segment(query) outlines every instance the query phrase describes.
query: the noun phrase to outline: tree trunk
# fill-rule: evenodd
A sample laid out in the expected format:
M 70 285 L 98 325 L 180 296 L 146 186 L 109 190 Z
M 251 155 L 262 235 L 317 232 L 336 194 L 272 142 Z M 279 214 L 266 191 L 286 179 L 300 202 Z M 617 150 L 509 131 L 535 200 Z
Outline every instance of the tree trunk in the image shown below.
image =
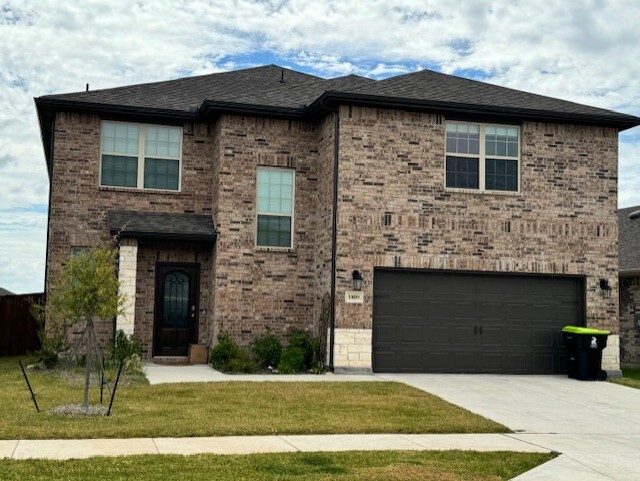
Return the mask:
M 91 368 L 92 363 L 93 343 L 93 338 L 92 334 L 93 326 L 92 318 L 89 316 L 87 316 L 86 323 L 86 343 L 85 366 L 85 379 L 84 390 L 83 405 L 85 409 L 88 409 L 89 403 L 89 391 Z

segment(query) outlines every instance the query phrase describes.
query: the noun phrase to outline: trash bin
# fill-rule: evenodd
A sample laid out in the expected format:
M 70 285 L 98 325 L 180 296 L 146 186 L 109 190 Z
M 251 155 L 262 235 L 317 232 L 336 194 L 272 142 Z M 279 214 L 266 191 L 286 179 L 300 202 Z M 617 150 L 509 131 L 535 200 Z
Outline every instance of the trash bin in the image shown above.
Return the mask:
M 567 372 L 569 378 L 581 380 L 605 380 L 607 376 L 606 372 L 601 369 L 602 353 L 607 344 L 607 338 L 611 333 L 610 331 L 574 326 L 566 326 L 562 329 L 564 345 L 567 351 Z

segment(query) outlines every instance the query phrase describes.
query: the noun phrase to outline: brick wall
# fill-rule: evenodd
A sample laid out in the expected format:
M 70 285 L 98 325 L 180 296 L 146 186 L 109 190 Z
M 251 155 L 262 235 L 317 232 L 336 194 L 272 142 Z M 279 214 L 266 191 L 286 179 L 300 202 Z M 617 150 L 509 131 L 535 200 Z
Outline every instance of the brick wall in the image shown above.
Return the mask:
M 521 194 L 488 194 L 452 192 L 444 189 L 444 120 L 429 114 L 343 106 L 340 110 L 340 148 L 336 327 L 343 329 L 372 329 L 372 309 L 373 267 L 393 267 L 586 275 L 586 325 L 618 331 L 618 302 L 616 298 L 602 299 L 599 288 L 599 278 L 606 278 L 617 292 L 617 134 L 616 129 L 526 122 L 522 124 Z M 344 292 L 351 287 L 351 273 L 355 268 L 363 273 L 365 302 L 361 305 L 344 303 Z
M 640 366 L 640 329 L 636 328 L 635 323 L 635 317 L 636 313 L 640 313 L 640 277 L 625 277 L 620 279 L 620 350 L 621 364 L 636 367 Z
M 66 113 L 56 115 L 49 231 L 47 278 L 47 291 L 69 257 L 73 246 L 90 246 L 109 241 L 109 233 L 105 220 L 107 210 L 134 210 L 156 212 L 211 214 L 213 192 L 212 179 L 214 138 L 208 125 L 184 125 L 181 192 L 147 191 L 99 186 L 100 152 L 100 120 L 97 116 Z M 99 337 L 103 345 L 112 334 L 113 322 L 109 320 L 100 324 Z M 137 284 L 137 292 L 149 292 L 149 287 Z M 147 321 L 150 308 L 146 305 L 144 309 Z M 136 312 L 141 308 L 136 304 Z
M 241 345 L 247 345 L 257 336 L 265 334 L 268 327 L 281 337 L 289 328 L 312 329 L 318 316 L 316 261 L 317 239 L 317 201 L 319 181 L 318 170 L 318 127 L 313 123 L 273 119 L 223 115 L 218 121 L 215 132 L 219 132 L 219 160 L 217 212 L 216 220 L 219 231 L 215 256 L 215 329 L 228 331 Z M 286 167 L 295 169 L 295 200 L 293 249 L 256 248 L 256 168 L 260 166 Z
M 618 332 L 618 298 L 603 299 L 598 289 L 599 278 L 606 278 L 617 291 L 617 137 L 615 129 L 525 122 L 521 127 L 521 194 L 484 194 L 453 192 L 444 190 L 444 122 L 435 115 L 354 107 L 340 107 L 339 120 L 338 257 L 337 261 L 336 326 L 348 340 L 353 332 L 365 340 L 371 330 L 373 267 L 401 267 L 585 275 L 587 291 L 586 306 L 587 324 Z M 331 240 L 335 117 L 330 115 L 317 123 L 224 115 L 213 125 L 185 124 L 183 142 L 182 193 L 173 193 L 99 187 L 99 119 L 93 115 L 59 114 L 56 120 L 49 251 L 49 282 L 68 258 L 72 246 L 87 246 L 109 239 L 103 213 L 112 209 L 213 214 L 219 234 L 214 250 L 145 242 L 139 243 L 135 333 L 151 348 L 155 262 L 201 262 L 200 342 L 209 343 L 220 330 L 228 330 L 239 343 L 246 345 L 270 327 L 281 336 L 290 326 L 322 332 L 328 308 L 331 279 Z M 256 248 L 256 169 L 259 165 L 295 168 L 294 248 L 284 250 Z M 364 305 L 344 304 L 344 291 L 351 288 L 351 272 L 356 268 L 364 274 Z M 360 349 L 354 363 L 363 368 L 369 362 L 370 354 Z

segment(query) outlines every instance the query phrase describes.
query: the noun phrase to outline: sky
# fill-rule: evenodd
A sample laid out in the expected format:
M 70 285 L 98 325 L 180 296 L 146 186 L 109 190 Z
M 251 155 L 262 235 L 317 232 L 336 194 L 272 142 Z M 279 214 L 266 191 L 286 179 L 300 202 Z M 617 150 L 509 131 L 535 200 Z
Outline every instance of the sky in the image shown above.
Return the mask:
M 424 68 L 640 116 L 640 0 L 505 0 L 501 1 L 447 0 L 277 0 L 269 1 L 225 0 L 86 0 L 74 2 L 57 0 L 0 0 L 0 286 L 16 293 L 43 291 L 46 242 L 48 179 L 33 97 L 84 90 L 87 82 L 93 90 L 264 65 L 272 63 L 328 78 L 353 73 L 379 79 Z M 619 207 L 640 205 L 640 127 L 619 134 Z

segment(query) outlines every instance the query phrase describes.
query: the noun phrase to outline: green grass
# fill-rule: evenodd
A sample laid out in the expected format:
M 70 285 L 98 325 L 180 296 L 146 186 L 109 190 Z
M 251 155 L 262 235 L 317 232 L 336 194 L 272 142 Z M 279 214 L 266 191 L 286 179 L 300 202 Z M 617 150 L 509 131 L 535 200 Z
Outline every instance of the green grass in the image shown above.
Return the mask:
M 0 358 L 0 439 L 42 439 L 164 437 L 293 434 L 400 433 L 463 433 L 508 432 L 506 427 L 448 403 L 427 393 L 399 383 L 381 382 L 264 382 L 191 383 L 159 385 L 130 385 L 118 389 L 111 417 L 66 417 L 45 412 L 61 404 L 79 404 L 82 399 L 82 386 L 73 386 L 53 375 L 35 371 L 29 375 L 43 413 L 36 414 L 16 358 Z M 98 392 L 94 387 L 93 392 L 94 402 Z
M 473 480 L 507 480 L 555 457 L 555 454 L 496 452 L 486 452 L 482 453 L 461 451 L 429 452 L 385 452 L 263 454 L 242 456 L 199 455 L 186 457 L 180 456 L 139 456 L 120 458 L 94 458 L 86 460 L 58 461 L 29 460 L 25 461 L 0 461 L 0 478 L 4 481 L 25 481 L 47 479 L 64 479 L 70 481 L 90 479 L 94 481 L 178 479 L 184 481 L 218 480 L 249 481 L 318 481 L 322 480 L 363 481 L 437 480 L 442 481 Z
M 623 378 L 619 379 L 612 379 L 611 382 L 633 388 L 640 389 L 640 368 L 622 368 Z

